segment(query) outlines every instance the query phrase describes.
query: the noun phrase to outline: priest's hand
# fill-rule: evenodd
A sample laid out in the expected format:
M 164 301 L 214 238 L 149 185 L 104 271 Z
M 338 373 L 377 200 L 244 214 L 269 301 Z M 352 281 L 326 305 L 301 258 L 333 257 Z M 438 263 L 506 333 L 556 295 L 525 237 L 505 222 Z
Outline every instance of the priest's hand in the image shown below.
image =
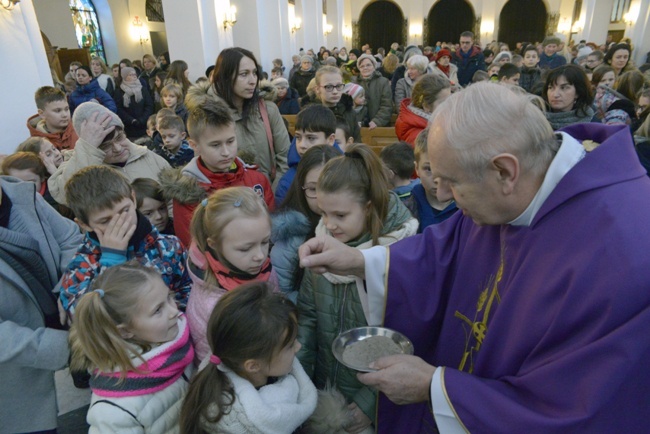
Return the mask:
M 314 272 L 320 274 L 327 272 L 344 276 L 353 275 L 361 278 L 365 278 L 365 260 L 362 253 L 357 249 L 350 247 L 330 236 L 319 236 L 306 241 L 299 249 L 300 264 L 302 267 L 309 268 Z
M 399 405 L 428 401 L 430 394 L 430 386 L 436 367 L 428 364 L 419 357 L 408 355 L 397 355 L 380 358 L 370 366 L 378 371 L 367 373 L 360 373 L 356 376 L 362 383 L 375 388 L 384 393 L 390 400 Z

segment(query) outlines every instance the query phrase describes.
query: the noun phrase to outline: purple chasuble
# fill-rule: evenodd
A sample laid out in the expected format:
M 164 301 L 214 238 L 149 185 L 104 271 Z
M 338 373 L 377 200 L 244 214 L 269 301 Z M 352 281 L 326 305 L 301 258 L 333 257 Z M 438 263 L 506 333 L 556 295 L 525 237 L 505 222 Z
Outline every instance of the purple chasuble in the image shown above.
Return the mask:
M 503 226 L 478 226 L 459 212 L 443 223 L 426 228 L 424 233 L 396 243 L 390 247 L 385 326 L 402 332 L 413 341 L 417 357 L 443 369 L 442 378 L 445 393 L 461 424 L 472 433 L 649 432 L 646 414 L 650 406 L 650 231 L 650 181 L 638 160 L 628 126 L 611 127 L 592 123 L 572 126 L 563 130 L 579 141 L 590 139 L 601 144 L 566 174 L 542 206 L 529 227 Z M 432 415 L 426 403 L 398 407 L 380 393 L 378 420 L 378 433 L 422 433 L 435 431 Z

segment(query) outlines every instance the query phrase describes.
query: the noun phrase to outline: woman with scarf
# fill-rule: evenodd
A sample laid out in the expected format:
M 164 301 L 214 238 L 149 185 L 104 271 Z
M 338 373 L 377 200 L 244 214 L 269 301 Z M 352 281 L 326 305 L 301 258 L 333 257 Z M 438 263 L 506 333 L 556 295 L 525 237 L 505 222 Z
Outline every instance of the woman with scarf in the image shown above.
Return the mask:
M 117 106 L 117 112 L 125 127 L 124 129 L 126 134 L 129 139 L 136 139 L 146 135 L 146 130 L 147 120 L 153 113 L 153 101 L 149 92 L 143 86 L 136 73 L 134 68 L 128 67 L 123 67 L 121 71 L 122 82 L 115 92 L 115 99 Z

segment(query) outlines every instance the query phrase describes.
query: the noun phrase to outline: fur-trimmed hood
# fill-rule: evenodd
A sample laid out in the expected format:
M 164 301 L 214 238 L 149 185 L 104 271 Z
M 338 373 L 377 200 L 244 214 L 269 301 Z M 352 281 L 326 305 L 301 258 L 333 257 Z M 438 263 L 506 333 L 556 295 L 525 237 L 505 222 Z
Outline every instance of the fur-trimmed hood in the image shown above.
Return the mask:
M 208 196 L 206 192 L 199 184 L 197 179 L 192 176 L 185 176 L 183 173 L 184 168 L 171 168 L 160 171 L 159 179 L 164 196 L 166 200 L 175 200 L 181 203 L 197 203 Z
M 262 79 L 259 84 L 259 97 L 267 101 L 275 102 L 277 98 L 277 88 L 268 80 Z

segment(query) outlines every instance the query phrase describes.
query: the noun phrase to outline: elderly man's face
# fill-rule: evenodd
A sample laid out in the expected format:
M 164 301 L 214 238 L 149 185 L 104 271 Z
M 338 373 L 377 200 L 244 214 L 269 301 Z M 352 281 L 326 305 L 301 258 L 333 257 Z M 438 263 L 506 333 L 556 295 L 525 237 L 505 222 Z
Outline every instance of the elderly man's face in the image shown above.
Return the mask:
M 442 126 L 433 124 L 428 139 L 428 153 L 430 161 L 432 174 L 437 184 L 437 197 L 439 201 L 444 202 L 454 199 L 458 208 L 478 225 L 495 225 L 504 224 L 516 217 L 511 215 L 512 211 L 506 204 L 496 171 L 489 168 L 481 181 L 475 181 L 459 163 L 457 152 L 440 139 Z

